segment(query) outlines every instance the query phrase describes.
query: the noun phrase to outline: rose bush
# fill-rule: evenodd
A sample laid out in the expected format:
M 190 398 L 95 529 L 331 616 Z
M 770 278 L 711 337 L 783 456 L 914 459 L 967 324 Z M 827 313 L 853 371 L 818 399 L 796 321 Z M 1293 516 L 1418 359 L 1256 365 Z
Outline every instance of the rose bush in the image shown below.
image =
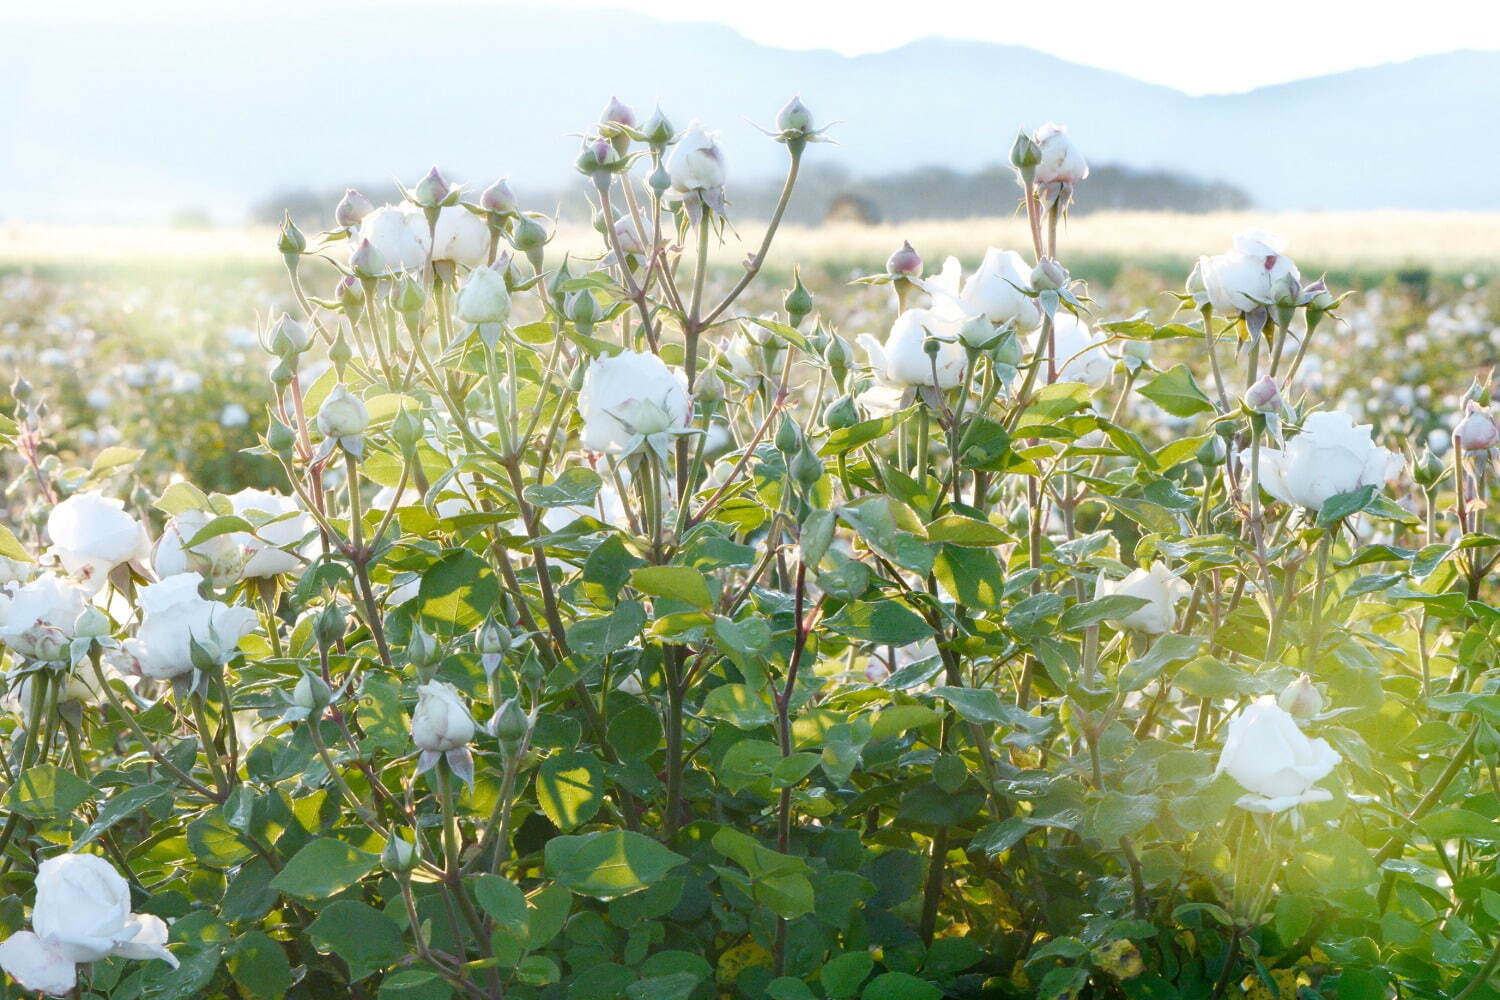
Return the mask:
M 598 247 L 588 258 L 551 249 L 553 226 L 498 183 L 472 193 L 431 171 L 389 207 L 347 193 L 327 234 L 284 228 L 278 245 L 296 312 L 266 309 L 267 404 L 252 415 L 254 476 L 169 479 L 153 449 L 102 451 L 84 468 L 48 440 L 57 423 L 44 391 L 18 381 L 3 433 L 14 472 L 0 611 L 11 715 L 0 773 L 0 964 L 21 990 L 103 997 L 644 998 L 1285 997 L 1490 997 L 1500 954 L 1494 584 L 1500 541 L 1486 527 L 1496 445 L 1487 379 L 1398 402 L 1430 448 L 1400 456 L 1383 397 L 1343 390 L 1340 299 L 1300 274 L 1274 236 L 1251 232 L 1192 271 L 1174 316 L 1110 314 L 1068 270 L 1061 218 L 1088 183 L 1084 156 L 1058 125 L 1020 136 L 1011 151 L 1032 243 L 927 270 L 909 245 L 836 304 L 801 280 L 772 296 L 761 276 L 803 158 L 824 133 L 796 100 L 766 130 L 788 155 L 784 201 L 742 265 L 723 267 L 733 184 L 715 136 L 611 103 L 576 158 L 596 202 Z

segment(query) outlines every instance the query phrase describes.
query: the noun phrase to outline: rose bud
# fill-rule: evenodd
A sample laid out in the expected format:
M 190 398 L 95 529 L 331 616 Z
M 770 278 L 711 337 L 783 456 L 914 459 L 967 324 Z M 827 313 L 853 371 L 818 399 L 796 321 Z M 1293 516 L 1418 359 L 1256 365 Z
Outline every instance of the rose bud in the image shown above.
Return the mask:
M 434 165 L 412 190 L 411 197 L 416 204 L 424 208 L 438 208 L 448 203 L 457 193 Z
M 374 204 L 356 189 L 348 188 L 335 209 L 334 216 L 337 225 L 346 229 L 358 226 L 365 216 L 374 210 Z
M 368 426 L 369 417 L 366 405 L 360 398 L 351 393 L 343 383 L 338 383 L 320 407 L 316 417 L 316 426 L 326 437 L 341 439 L 359 437 Z
M 466 746 L 473 738 L 476 727 L 468 709 L 458 691 L 446 682 L 430 681 L 418 687 L 418 703 L 412 714 L 411 733 L 415 745 L 424 752 L 443 753 Z
M 891 254 L 886 263 L 886 270 L 888 275 L 915 278 L 921 277 L 923 272 L 923 261 L 921 257 L 908 241 L 904 241 L 901 247 Z
M 1500 442 L 1500 427 L 1487 409 L 1470 400 L 1466 407 L 1466 414 L 1454 430 L 1454 438 L 1463 450 L 1480 451 L 1490 449 Z
M 674 132 L 670 123 L 658 105 L 648 120 L 641 126 L 640 130 L 647 142 L 658 149 L 671 142 Z
M 777 130 L 784 133 L 807 133 L 813 131 L 813 116 L 809 109 L 801 102 L 799 97 L 794 96 L 779 112 L 776 121 Z
M 1263 377 L 1246 391 L 1244 398 L 1244 402 L 1247 408 L 1256 412 L 1274 412 L 1279 410 L 1282 402 L 1278 384 L 1274 378 L 1268 375 Z
M 1444 462 L 1429 448 L 1424 448 L 1420 455 L 1415 458 L 1412 464 L 1412 473 L 1414 481 L 1424 488 L 1430 488 L 1442 479 L 1445 473 Z
M 1070 282 L 1070 275 L 1066 268 L 1053 258 L 1043 257 L 1032 271 L 1030 277 L 1030 281 L 1032 288 L 1038 291 L 1056 290 L 1064 287 Z
M 479 201 L 480 207 L 493 214 L 501 216 L 516 215 L 519 211 L 519 202 L 503 177 L 488 187 L 481 193 Z
M 305 351 L 311 346 L 312 336 L 304 325 L 290 317 L 287 313 L 283 312 L 274 323 L 268 335 L 272 353 L 279 357 L 299 354 Z
M 1303 673 L 1299 678 L 1288 685 L 1279 695 L 1278 704 L 1281 708 L 1300 722 L 1312 719 L 1320 713 L 1324 706 L 1324 698 L 1307 674 Z
M 629 128 L 633 128 L 636 121 L 634 111 L 613 95 L 601 115 L 600 123 L 606 125 L 622 125 Z
M 311 673 L 304 673 L 295 685 L 291 698 L 293 705 L 311 714 L 320 712 L 330 703 L 332 695 L 328 684 L 320 677 Z

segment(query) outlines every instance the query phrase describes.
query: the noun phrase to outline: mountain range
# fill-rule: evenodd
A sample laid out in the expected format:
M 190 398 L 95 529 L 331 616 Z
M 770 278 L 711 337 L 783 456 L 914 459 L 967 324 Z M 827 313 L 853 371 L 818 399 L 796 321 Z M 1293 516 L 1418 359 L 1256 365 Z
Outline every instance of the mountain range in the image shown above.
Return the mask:
M 210 11 L 198 23 L 74 26 L 0 23 L 0 217 L 133 222 L 192 207 L 229 222 L 270 191 L 386 176 L 414 180 L 432 163 L 470 184 L 508 175 L 517 188 L 555 187 L 570 170 L 578 139 L 613 93 L 646 116 L 656 101 L 679 128 L 695 118 L 722 131 L 731 178 L 763 180 L 782 169 L 785 152 L 750 124 L 770 125 L 781 103 L 797 92 L 821 120 L 838 120 L 832 144 L 813 148 L 811 156 L 840 164 L 858 178 L 934 165 L 969 171 L 1003 161 L 1017 127 L 1062 121 L 1091 161 L 1172 171 L 1240 186 L 1261 209 L 1500 210 L 1500 51 L 1459 51 L 1226 95 L 1195 96 L 1020 47 L 934 37 L 876 54 L 849 57 L 825 50 L 786 50 L 758 44 L 719 24 L 662 22 L 639 14 L 566 9 L 413 5 L 406 10 L 277 19 Z

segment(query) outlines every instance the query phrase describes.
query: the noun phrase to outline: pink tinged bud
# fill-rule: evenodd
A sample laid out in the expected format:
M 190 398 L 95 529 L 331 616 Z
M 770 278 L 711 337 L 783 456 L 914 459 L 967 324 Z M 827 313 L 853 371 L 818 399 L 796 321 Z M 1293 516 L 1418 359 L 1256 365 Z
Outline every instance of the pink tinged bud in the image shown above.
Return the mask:
M 500 215 L 508 215 L 518 213 L 519 205 L 516 197 L 508 185 L 506 180 L 502 178 L 491 185 L 482 192 L 479 202 L 481 207 L 489 212 Z
M 344 228 L 352 228 L 358 225 L 375 207 L 370 200 L 357 190 L 351 188 L 346 190 L 345 194 L 336 207 L 334 215 L 337 225 Z
M 1281 403 L 1279 387 L 1275 379 L 1270 376 L 1265 376 L 1249 388 L 1244 397 L 1245 404 L 1250 410 L 1260 412 L 1273 412 L 1279 410 Z
M 1324 698 L 1308 675 L 1304 673 L 1284 689 L 1278 697 L 1278 706 L 1299 721 L 1307 721 L 1320 714 L 1324 706 Z
M 1030 279 L 1033 288 L 1039 291 L 1061 289 L 1070 282 L 1070 275 L 1066 268 L 1053 258 L 1043 257 L 1033 270 Z
M 910 277 L 920 277 L 923 272 L 923 261 L 921 257 L 908 241 L 904 241 L 902 245 L 898 250 L 891 254 L 886 263 L 887 274 Z
M 779 112 L 776 123 L 778 130 L 785 132 L 798 132 L 805 133 L 813 130 L 813 117 L 811 111 L 801 102 L 799 97 L 794 96 Z
M 1500 444 L 1500 427 L 1487 409 L 1472 402 L 1468 405 L 1465 416 L 1455 429 L 1454 435 L 1461 449 L 1472 451 L 1486 450 Z
M 601 115 L 600 122 L 604 124 L 612 124 L 624 126 L 628 128 L 634 127 L 636 119 L 633 111 L 616 97 L 612 96 L 609 102 Z
M 376 278 L 381 277 L 389 273 L 389 266 L 383 257 L 370 241 L 366 239 L 361 241 L 351 256 L 350 261 L 350 267 L 355 276 L 362 278 Z
M 452 192 L 452 188 L 435 166 L 418 183 L 412 193 L 414 202 L 424 207 L 437 207 L 442 205 Z

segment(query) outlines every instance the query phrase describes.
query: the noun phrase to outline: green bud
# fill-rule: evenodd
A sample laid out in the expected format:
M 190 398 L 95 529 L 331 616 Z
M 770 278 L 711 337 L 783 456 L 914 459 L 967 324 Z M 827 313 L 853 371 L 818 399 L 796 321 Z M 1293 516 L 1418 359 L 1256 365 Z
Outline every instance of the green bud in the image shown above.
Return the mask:
M 414 203 L 423 208 L 439 208 L 452 203 L 458 194 L 434 166 L 411 191 L 411 197 Z
M 75 637 L 84 638 L 102 638 L 110 635 L 111 625 L 108 617 L 98 607 L 90 606 L 77 619 L 74 630 Z
M 491 618 L 484 623 L 476 637 L 476 650 L 483 655 L 502 655 L 510 651 L 512 643 L 512 637 L 508 629 L 495 619 Z
M 1042 156 L 1040 147 L 1032 137 L 1023 130 L 1018 133 L 1010 152 L 1010 161 L 1012 166 L 1019 170 L 1026 170 L 1033 169 L 1040 164 Z
M 288 213 L 285 217 L 278 236 L 277 248 L 288 260 L 288 264 L 293 263 L 294 259 L 306 251 L 307 243 L 305 236 L 295 224 Z
M 812 297 L 802 282 L 800 276 L 800 268 L 794 271 L 794 285 L 785 298 L 783 304 L 792 326 L 799 326 L 804 318 L 811 312 L 813 305 Z
M 403 274 L 393 284 L 390 294 L 390 305 L 405 317 L 420 313 L 426 303 L 427 295 L 424 286 L 409 275 Z
M 1204 442 L 1196 452 L 1197 461 L 1206 468 L 1216 468 L 1224 463 L 1227 451 L 1222 437 L 1215 435 Z
M 353 357 L 353 351 L 341 329 L 334 343 L 329 350 L 330 361 L 334 364 L 338 376 L 342 377 L 345 368 Z
M 295 377 L 296 371 L 294 358 L 282 357 L 270 373 L 271 382 L 279 388 L 285 388 Z
M 803 447 L 792 461 L 790 470 L 794 479 L 805 488 L 809 488 L 822 477 L 824 470 L 823 462 L 811 448 Z
M 859 422 L 860 416 L 858 409 L 852 397 L 846 394 L 835 399 L 825 410 L 823 416 L 824 426 L 831 431 L 842 430 Z
M 408 660 L 414 666 L 420 669 L 436 665 L 442 657 L 442 651 L 437 641 L 418 625 L 414 625 L 407 647 Z
M 492 718 L 489 725 L 490 731 L 507 754 L 515 754 L 526 740 L 531 727 L 531 721 L 514 698 L 509 698 L 501 705 Z
M 1443 461 L 1428 448 L 1424 447 L 1423 451 L 1416 458 L 1412 464 L 1413 479 L 1422 487 L 1429 489 L 1441 480 L 1445 473 L 1445 467 Z
M 332 697 L 331 689 L 321 676 L 306 671 L 299 679 L 293 690 L 292 704 L 311 713 L 319 713 L 328 706 Z
M 315 618 L 313 626 L 314 636 L 320 647 L 325 650 L 332 648 L 345 636 L 347 629 L 347 610 L 336 603 L 329 603 Z
M 404 875 L 415 869 L 421 860 L 420 848 L 412 841 L 407 839 L 398 831 L 393 831 L 393 835 L 384 848 L 381 857 L 383 867 L 389 872 L 396 875 Z
M 393 418 L 390 431 L 391 437 L 405 456 L 414 456 L 417 446 L 423 438 L 423 421 L 421 416 L 414 408 L 402 407 Z
M 783 416 L 782 420 L 775 437 L 775 446 L 783 455 L 790 456 L 801 447 L 803 436 L 800 428 L 790 416 Z
M 269 424 L 266 436 L 267 447 L 275 454 L 285 459 L 289 459 L 295 449 L 296 437 L 292 430 L 273 416 L 269 420 Z
M 671 124 L 658 106 L 654 110 L 649 119 L 639 128 L 647 143 L 658 150 L 670 143 L 674 133 Z

